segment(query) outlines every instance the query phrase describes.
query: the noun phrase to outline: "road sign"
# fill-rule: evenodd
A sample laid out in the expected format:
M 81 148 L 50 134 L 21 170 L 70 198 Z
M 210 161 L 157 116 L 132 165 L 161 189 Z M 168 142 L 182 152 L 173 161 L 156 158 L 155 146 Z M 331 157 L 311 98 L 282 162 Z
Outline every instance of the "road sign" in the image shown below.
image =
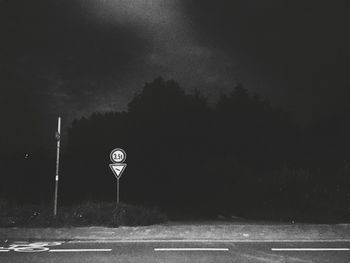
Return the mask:
M 110 167 L 117 180 L 117 204 L 119 204 L 119 180 L 127 165 L 128 164 L 122 163 L 125 161 L 126 157 L 126 153 L 123 149 L 119 148 L 115 148 L 115 149 L 111 151 L 110 155 L 110 159 L 113 163 L 114 164 L 109 164 Z
M 125 161 L 126 157 L 126 153 L 123 149 L 119 148 L 115 148 L 117 149 L 112 150 L 110 154 L 110 160 L 114 163 L 123 163 Z
M 119 163 L 117 164 L 111 164 L 109 165 L 116 178 L 119 180 L 119 179 L 124 171 L 127 165 L 128 164 Z

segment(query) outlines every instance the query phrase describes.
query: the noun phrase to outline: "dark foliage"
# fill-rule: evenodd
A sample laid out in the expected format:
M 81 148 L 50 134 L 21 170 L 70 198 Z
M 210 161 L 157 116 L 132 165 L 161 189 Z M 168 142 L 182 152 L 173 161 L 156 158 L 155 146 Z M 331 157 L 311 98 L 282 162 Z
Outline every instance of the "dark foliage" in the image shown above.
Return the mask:
M 252 95 L 241 86 L 237 86 L 231 94 L 223 95 L 214 107 L 208 105 L 207 100 L 197 91 L 187 95 L 174 81 L 167 81 L 159 78 L 150 83 L 146 83 L 142 93 L 136 95 L 130 103 L 127 112 L 96 113 L 89 117 L 80 119 L 73 122 L 68 134 L 68 146 L 62 158 L 62 169 L 60 185 L 60 201 L 68 203 L 73 201 L 94 200 L 113 200 L 115 196 L 115 179 L 108 166 L 110 151 L 117 146 L 126 150 L 128 167 L 120 180 L 122 201 L 148 205 L 158 205 L 170 211 L 215 214 L 241 214 L 259 208 L 295 211 L 299 213 L 330 211 L 342 213 L 350 206 L 350 197 L 347 193 L 350 186 L 349 147 L 350 122 L 347 116 L 326 120 L 317 126 L 306 129 L 299 128 L 288 113 L 274 106 L 257 95 Z M 24 171 L 16 173 L 5 158 L 2 159 L 2 169 L 20 176 L 6 176 L 7 186 L 2 185 L 1 194 L 7 197 L 23 191 L 19 199 L 48 200 L 52 189 L 52 179 L 54 160 L 51 156 L 41 156 L 40 163 L 35 163 L 34 157 L 29 161 L 20 157 L 15 169 L 26 169 L 31 180 L 27 180 Z M 27 182 L 22 189 L 18 181 Z M 26 161 L 31 168 L 23 168 Z

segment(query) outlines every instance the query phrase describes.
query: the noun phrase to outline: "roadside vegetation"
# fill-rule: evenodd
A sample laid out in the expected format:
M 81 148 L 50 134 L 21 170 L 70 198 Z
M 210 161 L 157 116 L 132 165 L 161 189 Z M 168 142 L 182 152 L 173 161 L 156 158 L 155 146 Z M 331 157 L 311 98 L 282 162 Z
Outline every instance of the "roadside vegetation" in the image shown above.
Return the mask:
M 56 218 L 53 217 L 52 207 L 47 205 L 19 205 L 14 203 L 10 203 L 4 200 L 0 200 L 0 227 L 58 227 L 101 226 L 113 227 L 124 226 L 136 226 L 149 225 L 161 223 L 167 220 L 166 216 L 157 208 L 150 208 L 122 203 L 117 206 L 113 203 L 104 203 L 86 202 L 78 205 L 64 206 L 59 209 Z
M 65 145 L 61 155 L 59 199 L 61 203 L 82 203 L 88 199 L 97 202 L 115 199 L 116 181 L 109 167 L 111 150 L 116 147 L 122 147 L 128 154 L 126 171 L 121 179 L 121 200 L 126 203 L 158 206 L 170 216 L 187 217 L 192 214 L 215 217 L 222 214 L 225 218 L 235 216 L 246 218 L 295 221 L 296 216 L 299 220 L 318 221 L 323 217 L 330 221 L 347 221 L 350 217 L 350 122 L 347 112 L 323 118 L 305 126 L 295 121 L 292 114 L 273 104 L 259 95 L 251 93 L 240 84 L 228 94 L 224 94 L 213 104 L 197 90 L 189 93 L 174 81 L 158 78 L 144 85 L 143 90 L 132 98 L 126 111 L 100 112 L 73 121 L 62 139 Z M 0 168 L 2 179 L 0 186 L 0 198 L 25 203 L 39 203 L 43 200 L 51 200 L 53 195 L 55 168 L 55 141 L 52 137 L 52 149 L 44 149 L 34 152 L 0 153 Z M 112 205 L 108 209 L 101 208 L 100 217 L 107 213 L 107 219 L 101 221 L 108 225 L 131 224 L 144 224 L 145 212 L 136 221 L 133 207 L 126 216 Z M 101 224 L 95 213 L 80 218 L 81 212 L 90 209 L 76 208 L 61 208 L 58 222 L 64 218 L 72 224 Z M 32 218 L 49 218 L 42 213 Z

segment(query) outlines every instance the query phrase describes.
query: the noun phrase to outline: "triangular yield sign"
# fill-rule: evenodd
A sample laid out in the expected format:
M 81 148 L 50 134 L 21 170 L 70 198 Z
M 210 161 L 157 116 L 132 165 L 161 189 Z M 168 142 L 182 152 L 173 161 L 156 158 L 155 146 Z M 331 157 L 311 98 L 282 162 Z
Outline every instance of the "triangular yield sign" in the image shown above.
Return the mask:
M 127 165 L 128 164 L 119 163 L 115 163 L 117 164 L 109 164 L 110 167 L 116 178 L 119 179 L 121 176 Z

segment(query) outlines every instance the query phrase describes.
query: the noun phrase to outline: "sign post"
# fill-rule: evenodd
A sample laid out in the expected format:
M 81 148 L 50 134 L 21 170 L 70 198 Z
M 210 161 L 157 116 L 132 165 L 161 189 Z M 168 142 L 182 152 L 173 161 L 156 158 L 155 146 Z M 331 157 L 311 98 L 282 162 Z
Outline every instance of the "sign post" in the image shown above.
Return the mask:
M 119 187 L 119 180 L 127 165 L 128 164 L 122 163 L 125 161 L 126 157 L 126 153 L 123 149 L 119 148 L 115 148 L 110 154 L 110 160 L 114 163 L 110 164 L 109 165 L 109 166 L 115 176 L 117 180 L 117 206 L 119 203 L 119 192 L 120 194 Z
M 56 134 L 57 145 L 56 162 L 56 168 L 55 181 L 55 185 L 54 204 L 54 217 L 56 217 L 57 213 L 57 209 L 58 191 L 59 171 L 59 164 L 60 146 L 60 142 L 61 124 L 61 117 L 58 117 L 58 126 Z
M 119 203 L 119 178 L 117 178 L 117 206 Z

